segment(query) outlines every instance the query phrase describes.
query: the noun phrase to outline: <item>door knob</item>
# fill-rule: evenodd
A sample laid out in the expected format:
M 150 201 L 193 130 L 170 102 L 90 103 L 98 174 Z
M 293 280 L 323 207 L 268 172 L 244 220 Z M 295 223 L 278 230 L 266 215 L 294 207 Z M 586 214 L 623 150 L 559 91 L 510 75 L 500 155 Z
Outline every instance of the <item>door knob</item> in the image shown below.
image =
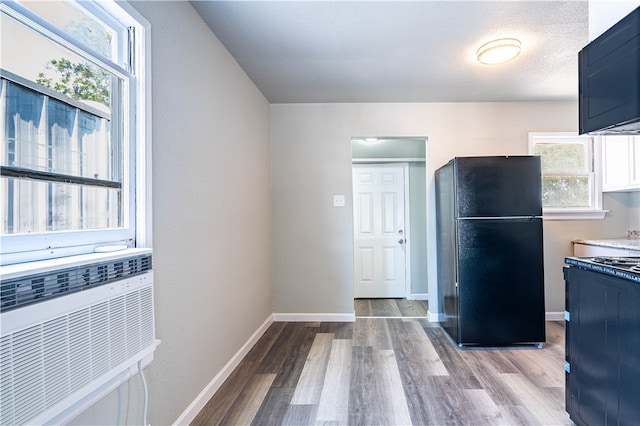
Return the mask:
M 400 245 L 401 244 L 402 244 L 406 241 L 403 239 L 401 239 L 398 241 Z

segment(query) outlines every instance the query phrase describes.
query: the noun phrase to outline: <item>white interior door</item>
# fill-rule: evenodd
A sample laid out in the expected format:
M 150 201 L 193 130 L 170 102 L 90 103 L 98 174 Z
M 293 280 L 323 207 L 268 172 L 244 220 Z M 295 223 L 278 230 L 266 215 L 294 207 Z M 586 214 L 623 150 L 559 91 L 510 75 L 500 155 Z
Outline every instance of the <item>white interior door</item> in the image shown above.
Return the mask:
M 359 298 L 401 298 L 406 296 L 405 284 L 406 276 L 405 184 L 404 167 L 400 165 L 391 164 L 387 165 L 353 165 L 354 247 L 354 297 Z

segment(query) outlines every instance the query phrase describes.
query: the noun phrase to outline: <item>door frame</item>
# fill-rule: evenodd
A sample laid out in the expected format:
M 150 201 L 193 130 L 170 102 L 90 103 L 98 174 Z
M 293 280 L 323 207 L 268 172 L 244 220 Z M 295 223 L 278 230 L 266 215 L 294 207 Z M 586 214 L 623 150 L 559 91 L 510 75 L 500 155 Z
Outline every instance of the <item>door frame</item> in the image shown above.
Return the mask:
M 403 173 L 404 199 L 404 205 L 405 259 L 404 265 L 405 273 L 405 280 L 404 299 L 410 299 L 411 294 L 411 242 L 412 238 L 407 238 L 411 236 L 410 221 L 410 203 L 409 166 L 408 162 L 402 160 L 394 161 L 391 159 L 377 162 L 352 160 L 352 177 L 354 166 L 369 166 L 392 165 L 402 167 Z M 352 205 L 352 223 L 355 228 L 355 209 Z M 355 233 L 352 231 L 352 246 L 355 251 Z M 353 277 L 352 285 L 355 290 L 356 281 L 355 273 Z M 353 194 L 354 186 L 353 177 L 352 179 L 351 190 Z M 355 256 L 352 262 L 352 266 L 355 270 Z

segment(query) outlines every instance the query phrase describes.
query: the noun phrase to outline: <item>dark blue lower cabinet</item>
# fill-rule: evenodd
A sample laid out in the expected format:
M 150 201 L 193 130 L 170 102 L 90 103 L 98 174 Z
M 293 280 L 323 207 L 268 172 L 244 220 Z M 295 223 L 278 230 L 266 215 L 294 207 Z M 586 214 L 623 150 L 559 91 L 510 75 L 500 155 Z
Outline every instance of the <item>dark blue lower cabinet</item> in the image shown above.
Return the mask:
M 566 332 L 566 408 L 572 421 L 578 425 L 631 425 L 640 424 L 640 285 L 631 281 L 572 266 L 565 268 L 566 310 L 565 316 Z

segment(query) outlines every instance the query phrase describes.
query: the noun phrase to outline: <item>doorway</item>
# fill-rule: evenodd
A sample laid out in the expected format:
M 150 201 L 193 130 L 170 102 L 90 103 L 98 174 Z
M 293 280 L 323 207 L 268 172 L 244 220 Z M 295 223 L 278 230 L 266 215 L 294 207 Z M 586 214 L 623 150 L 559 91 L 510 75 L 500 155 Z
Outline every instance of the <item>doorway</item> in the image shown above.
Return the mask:
M 365 138 L 354 138 L 352 140 L 354 247 L 354 298 L 395 298 L 428 300 L 427 286 L 426 199 L 426 147 L 427 139 L 423 137 Z M 368 232 L 371 239 L 376 221 L 380 221 L 380 233 L 377 247 L 371 244 L 367 247 L 362 238 Z M 386 188 L 391 182 L 400 180 L 398 172 L 390 172 L 398 167 L 403 169 L 404 190 Z M 366 190 L 361 186 L 368 179 L 379 182 L 378 190 Z M 376 273 L 380 282 L 373 283 Z M 363 170 L 367 170 L 366 176 L 361 175 Z M 404 285 L 399 284 L 404 277 Z

